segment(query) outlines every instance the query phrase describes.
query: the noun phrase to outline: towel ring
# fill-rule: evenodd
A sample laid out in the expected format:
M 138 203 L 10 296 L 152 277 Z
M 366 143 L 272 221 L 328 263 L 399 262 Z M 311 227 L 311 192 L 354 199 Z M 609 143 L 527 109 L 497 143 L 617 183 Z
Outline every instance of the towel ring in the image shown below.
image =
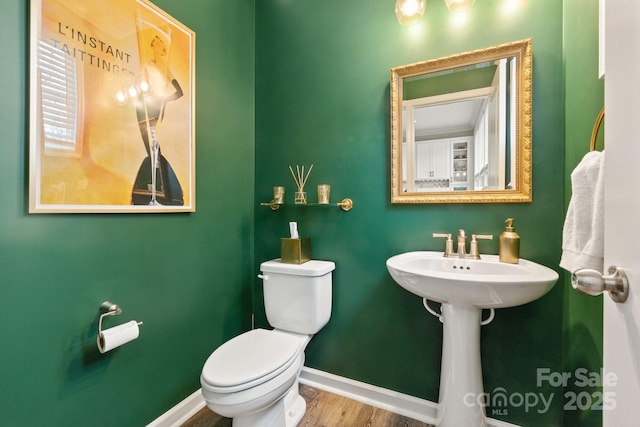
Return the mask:
M 590 148 L 589 150 L 590 152 L 595 150 L 596 142 L 597 135 L 603 119 L 604 118 L 605 108 L 603 107 L 600 112 L 597 118 L 592 132 L 590 144 Z

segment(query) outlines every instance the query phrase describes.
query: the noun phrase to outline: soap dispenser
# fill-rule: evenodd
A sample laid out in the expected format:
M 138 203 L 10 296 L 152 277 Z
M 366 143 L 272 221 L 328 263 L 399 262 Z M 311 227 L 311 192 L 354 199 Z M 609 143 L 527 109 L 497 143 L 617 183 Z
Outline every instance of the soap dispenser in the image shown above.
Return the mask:
M 499 261 L 501 262 L 517 264 L 519 261 L 519 257 L 520 237 L 514 230 L 514 218 L 509 218 L 505 221 L 506 225 L 506 230 L 500 235 L 499 242 Z

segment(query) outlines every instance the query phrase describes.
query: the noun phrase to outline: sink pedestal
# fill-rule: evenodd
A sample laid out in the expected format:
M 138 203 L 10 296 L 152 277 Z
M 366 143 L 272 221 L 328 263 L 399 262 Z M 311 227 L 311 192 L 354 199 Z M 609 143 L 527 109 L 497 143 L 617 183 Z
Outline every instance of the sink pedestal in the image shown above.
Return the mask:
M 483 401 L 483 386 L 480 353 L 480 335 L 482 310 L 476 307 L 460 306 L 443 303 L 441 307 L 443 326 L 443 340 L 439 397 L 436 426 L 441 427 L 487 427 Z

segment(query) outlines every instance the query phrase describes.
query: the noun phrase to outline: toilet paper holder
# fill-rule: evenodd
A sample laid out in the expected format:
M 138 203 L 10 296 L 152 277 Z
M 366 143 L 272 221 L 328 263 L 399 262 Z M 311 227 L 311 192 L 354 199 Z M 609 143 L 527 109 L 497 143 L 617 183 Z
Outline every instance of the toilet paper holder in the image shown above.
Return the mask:
M 116 304 L 112 303 L 108 301 L 104 301 L 100 306 L 99 310 L 101 314 L 100 315 L 98 329 L 98 336 L 100 336 L 103 332 L 102 328 L 102 324 L 103 318 L 107 316 L 118 315 L 122 313 L 122 309 Z M 143 325 L 143 322 L 137 322 L 138 326 Z

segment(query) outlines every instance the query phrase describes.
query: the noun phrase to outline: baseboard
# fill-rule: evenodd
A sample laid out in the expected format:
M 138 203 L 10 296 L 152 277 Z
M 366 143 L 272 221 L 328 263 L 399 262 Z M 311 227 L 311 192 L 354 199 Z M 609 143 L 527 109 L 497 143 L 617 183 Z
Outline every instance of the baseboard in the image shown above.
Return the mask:
M 431 424 L 436 423 L 437 404 L 430 401 L 358 381 L 343 377 L 304 366 L 300 375 L 299 383 L 346 397 L 375 407 L 393 412 L 407 417 Z M 146 427 L 179 427 L 206 406 L 200 388 L 182 401 L 148 425 Z M 487 418 L 488 427 L 519 427 L 517 425 L 494 419 Z
M 175 406 L 155 420 L 146 426 L 148 427 L 179 427 L 207 405 L 205 402 L 200 389 L 198 389 Z
M 376 386 L 325 372 L 304 366 L 302 370 L 299 382 L 303 384 L 349 398 L 359 402 L 431 424 L 435 424 L 436 419 L 437 405 L 432 402 Z
M 300 376 L 300 383 L 336 394 L 382 409 L 430 424 L 436 424 L 437 404 L 430 401 L 358 381 L 325 372 L 304 366 Z M 520 427 L 516 425 L 498 420 L 487 418 L 488 427 Z

